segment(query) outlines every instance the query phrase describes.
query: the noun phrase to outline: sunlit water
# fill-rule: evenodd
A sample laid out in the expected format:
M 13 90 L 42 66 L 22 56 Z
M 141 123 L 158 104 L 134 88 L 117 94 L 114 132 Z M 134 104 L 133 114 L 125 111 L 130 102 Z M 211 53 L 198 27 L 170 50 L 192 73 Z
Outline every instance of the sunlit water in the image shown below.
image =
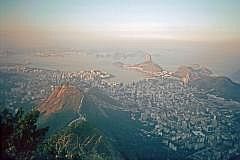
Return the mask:
M 134 80 L 138 80 L 143 78 L 143 74 L 133 71 L 128 70 L 124 70 L 112 64 L 114 62 L 108 59 L 102 60 L 104 59 L 98 59 L 93 55 L 87 55 L 83 54 L 79 55 L 66 55 L 63 57 L 42 57 L 36 56 L 32 54 L 19 54 L 17 55 L 9 56 L 5 57 L 1 57 L 0 63 L 3 64 L 19 64 L 30 63 L 29 66 L 41 68 L 54 70 L 69 71 L 73 71 L 90 70 L 92 69 L 105 71 L 115 76 L 108 81 L 112 81 L 125 82 L 125 83 L 130 82 Z

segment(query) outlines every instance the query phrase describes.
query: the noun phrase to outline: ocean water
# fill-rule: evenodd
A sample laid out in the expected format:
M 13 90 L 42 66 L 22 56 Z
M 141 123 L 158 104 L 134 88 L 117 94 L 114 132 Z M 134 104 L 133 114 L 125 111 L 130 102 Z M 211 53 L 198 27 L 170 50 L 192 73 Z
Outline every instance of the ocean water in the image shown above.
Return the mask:
M 240 70 L 240 47 L 233 47 L 226 45 L 216 45 L 188 44 L 180 44 L 176 45 L 170 44 L 159 44 L 159 46 L 154 48 L 132 49 L 120 49 L 122 50 L 111 49 L 98 51 L 97 49 L 91 52 L 75 51 L 65 51 L 57 50 L 53 52 L 57 54 L 59 53 L 65 56 L 54 56 L 42 57 L 36 56 L 37 50 L 16 50 L 15 52 L 7 54 L 1 54 L 0 59 L 0 64 L 19 64 L 30 63 L 30 66 L 38 67 L 48 69 L 68 71 L 77 71 L 94 69 L 98 69 L 109 72 L 115 76 L 112 80 L 122 82 L 130 82 L 134 80 L 139 80 L 143 78 L 142 74 L 134 71 L 124 70 L 112 64 L 115 62 L 121 62 L 131 64 L 140 63 L 144 61 L 144 54 L 152 54 L 152 60 L 163 68 L 170 71 L 175 71 L 179 66 L 184 65 L 200 64 L 201 65 L 210 68 L 215 74 L 228 76 L 237 71 Z
M 0 62 L 1 65 L 8 64 L 24 64 L 29 63 L 28 66 L 36 67 L 46 69 L 54 70 L 69 71 L 73 71 L 90 70 L 92 69 L 105 71 L 114 75 L 114 78 L 112 78 L 108 81 L 115 81 L 127 83 L 132 81 L 135 80 L 139 80 L 143 78 L 142 74 L 137 72 L 128 70 L 124 70 L 114 65 L 113 66 L 113 61 L 109 59 L 98 59 L 95 55 L 77 54 L 68 54 L 63 56 L 58 56 L 40 57 L 30 53 L 22 53 L 20 54 L 16 54 L 12 55 L 4 56 L 1 57 Z

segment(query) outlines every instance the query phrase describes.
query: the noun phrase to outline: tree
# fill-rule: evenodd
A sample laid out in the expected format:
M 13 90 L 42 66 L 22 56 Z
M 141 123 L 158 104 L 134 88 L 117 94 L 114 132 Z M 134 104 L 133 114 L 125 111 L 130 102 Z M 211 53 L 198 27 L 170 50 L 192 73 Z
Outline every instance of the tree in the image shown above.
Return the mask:
M 112 159 L 111 154 L 110 148 L 111 149 L 109 145 L 105 140 L 99 131 L 86 122 L 82 121 L 81 122 L 77 122 L 70 126 L 65 127 L 64 129 L 55 134 L 48 138 L 45 142 L 41 147 L 41 152 L 44 156 L 42 157 L 47 157 L 48 159 L 65 160 L 103 160 Z
M 39 117 L 39 111 L 35 110 L 25 114 L 24 113 L 21 109 L 15 111 L 15 113 L 11 111 L 8 109 L 3 109 L 0 113 L 0 144 L 1 142 L 0 151 L 1 149 L 0 158 L 1 160 L 4 159 L 26 160 L 35 159 L 36 157 L 36 150 L 39 144 L 44 140 L 46 132 L 48 131 L 48 127 L 44 128 L 38 128 L 37 123 L 37 121 Z

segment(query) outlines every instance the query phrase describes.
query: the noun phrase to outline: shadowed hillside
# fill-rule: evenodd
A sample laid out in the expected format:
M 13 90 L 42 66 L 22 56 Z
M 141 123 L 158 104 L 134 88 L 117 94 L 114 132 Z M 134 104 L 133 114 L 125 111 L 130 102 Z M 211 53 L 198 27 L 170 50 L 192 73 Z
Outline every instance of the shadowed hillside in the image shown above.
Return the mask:
M 118 160 L 122 159 L 119 154 L 113 147 L 109 142 L 109 141 L 99 130 L 92 126 L 87 122 L 83 121 L 80 121 L 64 128 L 64 129 L 58 132 L 49 138 L 47 142 L 43 147 L 44 147 L 45 154 L 47 154 L 49 158 L 50 157 L 55 158 L 57 155 L 58 159 L 59 159 L 74 160 L 72 159 L 94 160 Z
M 167 156 L 173 159 L 177 159 L 179 155 L 173 151 L 165 148 L 161 141 L 161 138 L 153 136 L 150 137 L 141 131 L 150 129 L 139 122 L 131 119 L 130 112 L 119 110 L 119 103 L 98 90 L 96 89 L 91 89 L 87 94 L 84 100 L 83 105 L 81 109 L 81 113 L 85 115 L 88 122 L 103 132 L 111 141 L 114 147 L 119 151 L 121 155 L 124 159 L 135 160 L 166 159 Z
M 78 113 L 81 106 L 81 101 L 83 97 L 83 93 L 80 90 L 73 86 L 67 85 L 63 85 L 55 88 L 48 98 L 41 103 L 38 108 L 38 109 L 42 115 L 40 118 L 41 124 L 41 125 L 46 126 L 50 126 L 50 129 L 48 133 L 49 135 L 62 128 L 69 124 L 72 121 L 78 118 L 79 118 L 79 113 Z
M 234 82 L 229 79 L 230 78 L 224 77 L 205 77 L 207 78 L 199 79 L 197 80 L 192 82 L 191 85 L 197 87 L 198 89 L 202 89 L 206 91 L 208 93 L 213 94 L 217 96 L 222 97 L 226 99 L 231 99 L 240 102 L 240 84 Z

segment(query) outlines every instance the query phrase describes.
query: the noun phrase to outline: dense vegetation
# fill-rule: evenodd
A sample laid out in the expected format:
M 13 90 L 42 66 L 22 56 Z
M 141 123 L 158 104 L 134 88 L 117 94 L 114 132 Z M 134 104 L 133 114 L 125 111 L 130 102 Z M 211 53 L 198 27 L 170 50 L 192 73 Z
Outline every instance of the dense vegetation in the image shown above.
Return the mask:
M 111 159 L 110 146 L 98 130 L 92 127 L 86 122 L 82 122 L 74 124 L 71 126 L 59 132 L 51 137 L 42 145 L 40 150 L 45 155 L 44 157 L 48 156 L 48 157 L 60 159 L 71 159 L 82 160 L 80 159 L 89 160 L 94 160 Z
M 37 148 L 43 141 L 48 128 L 38 128 L 37 125 L 37 120 L 39 116 L 39 112 L 37 111 L 32 111 L 28 113 L 24 114 L 24 113 L 21 109 L 14 112 L 11 112 L 11 111 L 7 109 L 3 109 L 0 114 L 0 129 L 1 133 L 0 136 L 1 148 L 1 152 L 0 159 L 11 159 L 22 160 L 35 159 L 37 156 Z
M 49 137 L 45 137 L 49 127 L 39 128 L 38 124 L 39 112 L 35 110 L 28 113 L 25 113 L 21 110 L 12 111 L 8 109 L 2 109 L 0 113 L 0 129 L 1 133 L 0 136 L 1 148 L 0 160 L 7 160 L 9 159 L 14 160 L 36 160 L 40 159 L 53 160 L 75 160 L 73 159 L 93 160 L 112 159 L 111 146 L 105 139 L 101 133 L 96 129 L 92 127 L 86 122 L 83 121 L 64 128 L 60 131 L 54 134 Z

